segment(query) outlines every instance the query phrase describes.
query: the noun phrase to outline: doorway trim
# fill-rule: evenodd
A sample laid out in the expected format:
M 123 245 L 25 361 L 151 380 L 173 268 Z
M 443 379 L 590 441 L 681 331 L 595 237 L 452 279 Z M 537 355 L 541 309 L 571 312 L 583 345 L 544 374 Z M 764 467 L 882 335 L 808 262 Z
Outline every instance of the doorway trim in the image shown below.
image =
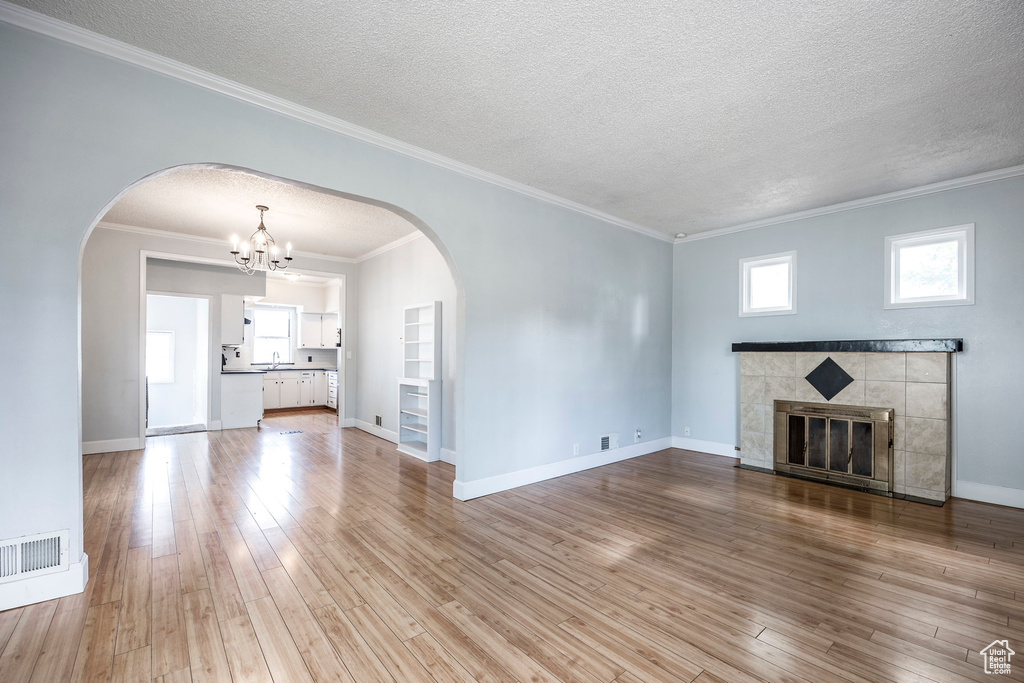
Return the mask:
M 207 431 L 220 430 L 221 425 L 220 421 L 213 422 L 212 418 L 213 406 L 212 394 L 214 369 L 210 362 L 213 337 L 213 317 L 211 313 L 213 295 L 183 293 L 152 290 L 144 290 L 141 295 L 145 300 L 149 295 L 194 299 L 203 299 L 207 301 L 207 347 L 206 412 L 204 422 Z M 146 424 L 147 420 L 145 395 L 146 387 L 145 376 L 146 360 L 145 356 L 146 346 L 146 335 L 148 331 L 148 319 L 141 319 L 141 341 L 140 345 L 143 391 L 143 403 L 139 405 L 142 416 L 142 427 L 141 438 L 145 441 L 147 428 Z

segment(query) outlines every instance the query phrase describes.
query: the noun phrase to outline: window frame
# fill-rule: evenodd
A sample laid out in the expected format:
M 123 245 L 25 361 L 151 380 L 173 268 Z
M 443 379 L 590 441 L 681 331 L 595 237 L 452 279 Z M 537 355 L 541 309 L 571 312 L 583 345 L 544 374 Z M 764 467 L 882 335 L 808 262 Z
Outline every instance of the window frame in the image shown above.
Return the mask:
M 252 361 L 250 365 L 272 365 L 274 361 L 256 361 L 256 344 L 258 339 L 289 339 L 287 358 L 283 357 L 278 361 L 278 365 L 293 364 L 296 347 L 296 340 L 294 336 L 297 328 L 296 319 L 296 309 L 292 306 L 282 305 L 256 304 L 253 309 Z M 259 335 L 258 314 L 259 310 L 274 310 L 288 312 L 288 337 L 264 335 Z
M 974 305 L 974 238 L 975 224 L 966 224 L 889 236 L 885 237 L 885 287 L 883 304 L 885 309 L 891 309 L 970 305 Z M 901 248 L 948 242 L 956 241 L 958 245 L 958 273 L 957 294 L 922 297 L 904 298 L 899 296 L 900 257 L 899 252 Z
M 784 315 L 792 315 L 797 313 L 797 250 L 782 252 L 739 259 L 739 317 L 754 317 Z M 750 271 L 757 267 L 775 265 L 783 262 L 789 266 L 788 302 L 786 306 L 753 309 L 750 305 Z
M 175 332 L 172 330 L 146 330 L 147 339 L 146 340 L 146 379 L 148 384 L 174 384 L 176 381 L 176 369 Z M 148 365 L 150 359 L 154 355 L 150 353 L 151 345 L 149 339 L 149 335 L 157 335 L 155 334 L 168 335 L 170 342 L 168 347 L 170 355 L 170 379 L 156 379 L 150 377 Z

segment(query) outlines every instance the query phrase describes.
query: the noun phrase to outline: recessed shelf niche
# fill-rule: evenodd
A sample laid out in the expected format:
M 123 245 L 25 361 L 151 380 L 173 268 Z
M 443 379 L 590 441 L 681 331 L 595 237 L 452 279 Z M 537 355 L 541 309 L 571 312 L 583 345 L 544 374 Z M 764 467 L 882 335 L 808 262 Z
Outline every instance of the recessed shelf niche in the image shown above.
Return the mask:
M 441 301 L 404 308 L 403 313 L 402 364 L 403 376 L 398 379 L 398 451 L 429 461 L 440 460 L 440 429 L 441 323 Z

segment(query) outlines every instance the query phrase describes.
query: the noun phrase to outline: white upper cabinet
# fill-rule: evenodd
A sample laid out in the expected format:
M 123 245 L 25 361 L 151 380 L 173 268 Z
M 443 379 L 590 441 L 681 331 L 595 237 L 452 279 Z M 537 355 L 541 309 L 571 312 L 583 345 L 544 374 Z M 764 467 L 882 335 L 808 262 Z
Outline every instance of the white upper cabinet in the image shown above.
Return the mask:
M 325 314 L 321 316 L 321 335 L 323 348 L 337 347 L 339 339 L 338 331 L 339 327 L 337 314 Z
M 300 319 L 300 329 L 299 348 L 333 348 L 337 346 L 338 334 L 338 315 L 333 313 L 312 313 L 302 312 Z
M 221 346 L 239 346 L 243 344 L 244 326 L 244 299 L 242 295 L 222 294 L 221 299 Z

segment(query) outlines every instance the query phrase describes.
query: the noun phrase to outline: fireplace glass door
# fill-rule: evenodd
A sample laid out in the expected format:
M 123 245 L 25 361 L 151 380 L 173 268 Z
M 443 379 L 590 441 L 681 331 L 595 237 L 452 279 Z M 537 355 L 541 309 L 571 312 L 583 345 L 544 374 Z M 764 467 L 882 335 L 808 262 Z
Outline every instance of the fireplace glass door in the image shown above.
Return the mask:
M 877 480 L 888 483 L 891 466 L 891 410 L 841 406 L 776 402 L 776 469 L 793 473 L 818 474 L 818 478 L 836 479 L 853 485 L 859 480 Z

